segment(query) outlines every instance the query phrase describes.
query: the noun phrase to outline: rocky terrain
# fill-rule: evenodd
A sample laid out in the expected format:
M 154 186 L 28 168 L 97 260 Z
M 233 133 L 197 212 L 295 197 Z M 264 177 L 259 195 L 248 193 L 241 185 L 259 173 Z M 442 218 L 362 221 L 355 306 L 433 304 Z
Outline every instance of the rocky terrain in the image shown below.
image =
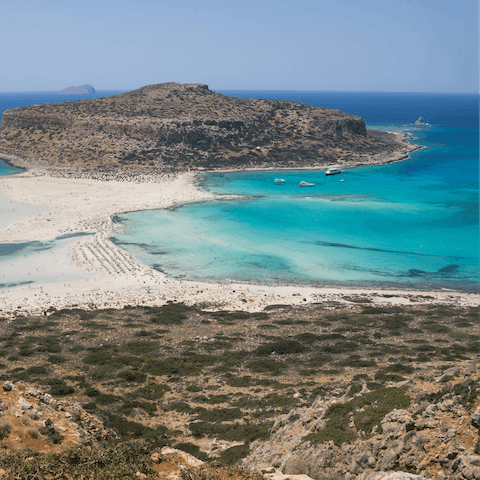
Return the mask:
M 364 119 L 335 110 L 324 109 L 286 101 L 233 98 L 213 92 L 205 85 L 168 83 L 146 86 L 134 91 L 110 97 L 72 102 L 40 105 L 8 110 L 3 113 L 0 129 L 0 155 L 17 166 L 45 169 L 106 172 L 131 171 L 159 172 L 207 169 L 268 168 L 311 168 L 332 165 L 353 165 L 367 163 L 380 163 L 397 160 L 418 147 L 405 142 L 403 136 L 376 131 L 367 132 Z
M 347 296 L 341 301 L 301 306 L 270 305 L 261 312 L 212 311 L 207 307 L 168 303 L 162 307 L 131 307 L 120 310 L 49 310 L 42 316 L 20 315 L 0 320 L 0 433 L 0 466 L 9 478 L 31 478 L 18 473 L 35 467 L 39 479 L 65 472 L 75 478 L 113 478 L 133 478 L 137 470 L 148 478 L 158 478 L 151 454 L 168 445 L 208 462 L 237 463 L 272 480 L 325 480 L 443 479 L 474 480 L 480 477 L 479 335 L 478 308 L 430 303 L 427 297 L 410 306 L 374 305 L 366 296 Z M 107 476 L 109 461 L 119 463 L 120 453 L 130 459 L 129 475 Z M 31 465 L 26 459 L 39 455 L 36 450 L 51 456 Z M 205 472 L 191 471 L 186 478 L 193 480 L 205 479 Z M 96 465 L 96 470 L 80 470 L 79 457 L 85 465 Z M 39 465 L 50 465 L 40 476 Z

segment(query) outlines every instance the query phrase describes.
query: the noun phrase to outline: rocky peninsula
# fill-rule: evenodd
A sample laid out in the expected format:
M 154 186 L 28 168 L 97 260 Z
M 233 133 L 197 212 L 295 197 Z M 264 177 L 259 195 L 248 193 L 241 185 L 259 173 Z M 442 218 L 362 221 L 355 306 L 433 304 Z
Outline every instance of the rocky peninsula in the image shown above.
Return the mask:
M 177 172 L 210 169 L 322 168 L 336 163 L 343 166 L 394 161 L 402 158 L 419 147 L 405 142 L 403 135 L 367 130 L 363 119 L 340 111 L 310 106 L 288 101 L 232 98 L 209 90 L 208 85 L 194 84 L 171 83 L 146 86 L 130 92 L 114 96 L 73 102 L 39 105 L 4 111 L 0 128 L 0 153 L 12 163 L 19 166 L 58 172 L 74 169 L 92 174 L 102 172 L 116 175 L 119 170 L 133 172 Z

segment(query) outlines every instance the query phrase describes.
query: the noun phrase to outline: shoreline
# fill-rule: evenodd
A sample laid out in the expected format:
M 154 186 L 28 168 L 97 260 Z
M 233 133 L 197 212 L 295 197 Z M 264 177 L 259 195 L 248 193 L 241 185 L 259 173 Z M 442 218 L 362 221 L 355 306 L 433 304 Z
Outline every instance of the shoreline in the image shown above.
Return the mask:
M 294 305 L 330 301 L 350 302 L 343 297 L 359 296 L 372 303 L 416 304 L 451 303 L 462 305 L 477 305 L 480 299 L 480 294 L 468 292 L 385 288 L 363 288 L 332 286 L 272 285 L 183 280 L 171 277 L 142 264 L 130 254 L 114 244 L 110 237 L 120 226 L 114 223 L 113 216 L 127 212 L 178 207 L 187 203 L 217 199 L 239 198 L 239 195 L 217 195 L 199 189 L 196 184 L 199 173 L 224 173 L 220 170 L 144 176 L 149 182 L 141 183 L 117 180 L 110 181 L 76 178 L 72 170 L 72 178 L 55 178 L 30 166 L 19 173 L 0 176 L 0 188 L 15 201 L 48 207 L 49 211 L 11 223 L 0 231 L 0 242 L 12 242 L 31 241 L 33 231 L 37 240 L 53 239 L 61 235 L 88 232 L 93 234 L 75 238 L 70 247 L 71 266 L 84 273 L 94 274 L 95 278 L 77 282 L 37 285 L 0 292 L 0 315 L 15 316 L 16 312 L 42 314 L 49 308 L 122 308 L 128 305 L 151 306 L 162 305 L 169 300 L 201 305 L 207 308 L 258 311 L 271 304 L 285 304 Z M 378 158 L 374 160 L 367 165 L 378 165 Z M 423 147 L 411 144 L 415 151 Z M 349 164 L 350 168 L 366 164 Z M 336 168 L 329 166 L 323 166 L 316 169 Z

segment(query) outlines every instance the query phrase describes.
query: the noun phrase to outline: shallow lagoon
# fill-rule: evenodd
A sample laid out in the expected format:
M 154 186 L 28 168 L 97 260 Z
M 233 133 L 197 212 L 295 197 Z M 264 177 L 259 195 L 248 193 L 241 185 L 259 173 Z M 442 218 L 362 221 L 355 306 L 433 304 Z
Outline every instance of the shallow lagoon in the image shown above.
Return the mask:
M 115 234 L 114 241 L 145 263 L 179 278 L 290 284 L 433 288 L 478 290 L 478 165 L 476 161 L 478 132 L 474 130 L 437 127 L 403 127 L 396 128 L 411 134 L 428 148 L 413 153 L 410 159 L 388 165 L 351 168 L 340 175 L 326 177 L 324 171 L 241 172 L 224 174 L 206 174 L 199 177 L 202 187 L 217 193 L 247 195 L 249 199 L 214 201 L 187 205 L 164 211 L 136 212 L 115 217 L 125 228 L 124 234 Z M 315 183 L 314 187 L 297 187 L 300 180 Z M 274 178 L 285 178 L 285 184 L 274 184 Z

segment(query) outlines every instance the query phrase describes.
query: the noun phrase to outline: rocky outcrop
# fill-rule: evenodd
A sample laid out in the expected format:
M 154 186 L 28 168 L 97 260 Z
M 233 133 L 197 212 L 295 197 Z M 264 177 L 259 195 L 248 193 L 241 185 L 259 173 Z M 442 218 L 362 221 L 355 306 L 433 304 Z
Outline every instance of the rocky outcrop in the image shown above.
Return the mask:
M 313 107 L 286 101 L 233 98 L 213 92 L 205 85 L 168 83 L 147 86 L 131 92 L 111 97 L 74 102 L 40 105 L 4 111 L 0 128 L 0 153 L 10 158 L 21 157 L 26 164 L 54 168 L 100 169 L 174 170 L 319 167 L 330 164 L 352 164 L 363 163 L 372 156 L 378 156 L 380 161 L 397 160 L 416 147 L 394 135 L 368 134 L 362 118 L 334 110 Z
M 55 451 L 59 446 L 66 447 L 80 445 L 93 445 L 112 438 L 116 438 L 116 434 L 111 430 L 105 427 L 100 419 L 86 411 L 79 404 L 65 401 L 58 401 L 51 395 L 34 388 L 30 388 L 22 382 L 13 383 L 5 380 L 0 391 L 0 440 L 3 445 L 15 450 L 28 448 L 39 451 Z
M 368 424 L 381 411 L 386 412 L 390 401 L 377 404 L 380 408 L 375 411 L 375 403 L 362 402 L 362 396 L 369 395 L 366 387 L 353 399 L 348 398 L 320 397 L 308 408 L 300 408 L 278 418 L 273 427 L 269 440 L 258 440 L 252 443 L 250 454 L 242 463 L 246 468 L 266 472 L 269 467 L 274 470 L 267 476 L 272 480 L 279 480 L 287 475 L 306 474 L 316 480 L 359 480 L 442 479 L 471 480 L 480 479 L 480 467 L 478 378 L 464 378 L 460 382 L 439 387 L 440 379 L 435 390 L 425 393 L 408 392 L 413 399 L 408 408 L 390 409 L 372 429 L 370 435 L 359 427 Z M 343 414 L 343 430 L 351 432 L 350 437 L 341 437 L 344 433 L 329 427 L 329 422 L 334 422 L 334 411 Z

